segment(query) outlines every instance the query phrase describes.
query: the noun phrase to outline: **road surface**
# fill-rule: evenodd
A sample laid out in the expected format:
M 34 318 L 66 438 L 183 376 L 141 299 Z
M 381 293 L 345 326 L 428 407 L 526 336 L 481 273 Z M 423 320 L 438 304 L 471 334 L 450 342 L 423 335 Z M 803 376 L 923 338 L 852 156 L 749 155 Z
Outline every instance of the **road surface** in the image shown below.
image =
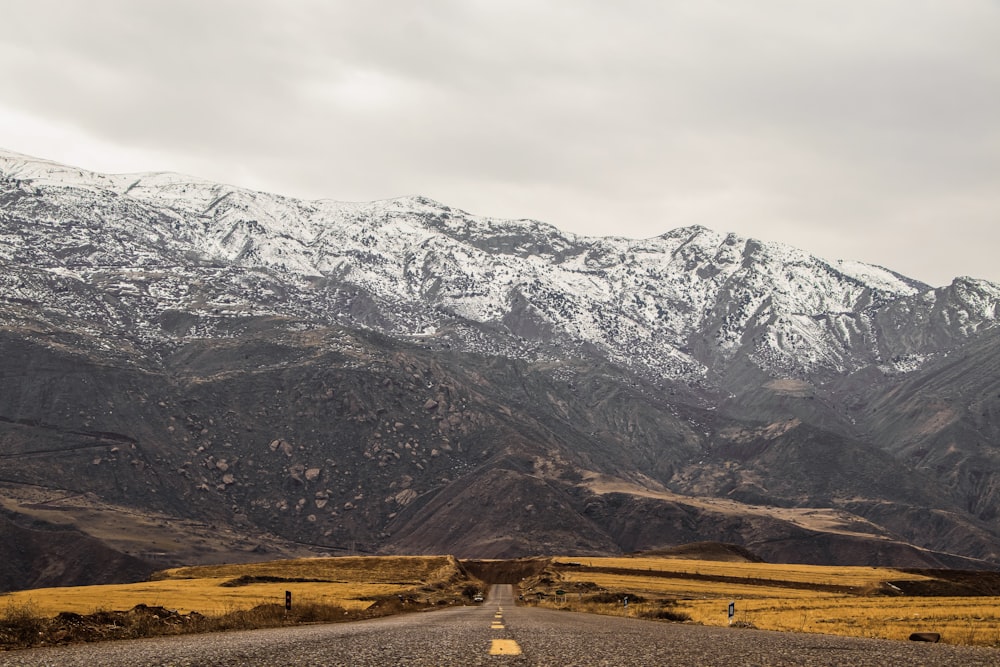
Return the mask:
M 510 586 L 494 586 L 484 605 L 412 614 L 361 622 L 66 646 L 0 653 L 0 666 L 31 666 L 88 667 L 119 665 L 233 667 L 308 666 L 412 667 L 553 665 L 559 667 L 683 665 L 726 667 L 832 665 L 843 667 L 888 667 L 894 665 L 1000 666 L 1000 650 L 932 644 L 855 639 L 811 634 L 781 633 L 675 624 L 514 606 Z

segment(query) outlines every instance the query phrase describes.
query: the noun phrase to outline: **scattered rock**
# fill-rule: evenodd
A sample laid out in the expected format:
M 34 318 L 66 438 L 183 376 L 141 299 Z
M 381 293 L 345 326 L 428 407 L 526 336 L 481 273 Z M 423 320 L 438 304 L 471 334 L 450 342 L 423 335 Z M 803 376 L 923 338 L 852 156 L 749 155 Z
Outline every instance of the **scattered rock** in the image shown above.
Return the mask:
M 269 445 L 269 447 L 272 452 L 280 451 L 288 457 L 292 456 L 294 449 L 292 445 L 283 439 L 275 439 Z
M 393 496 L 396 503 L 403 506 L 407 505 L 417 498 L 418 494 L 415 490 L 408 488 L 401 491 Z

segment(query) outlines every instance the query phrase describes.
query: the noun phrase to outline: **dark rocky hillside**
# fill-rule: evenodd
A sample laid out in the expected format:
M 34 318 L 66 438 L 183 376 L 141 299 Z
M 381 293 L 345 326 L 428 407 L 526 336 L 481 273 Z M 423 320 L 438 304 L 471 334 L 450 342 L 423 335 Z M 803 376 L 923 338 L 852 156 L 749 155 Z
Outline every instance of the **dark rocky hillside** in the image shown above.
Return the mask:
M 712 540 L 740 545 L 769 560 L 988 568 L 999 564 L 1000 287 L 966 278 L 935 290 L 881 268 L 815 259 L 793 249 L 689 227 L 646 241 L 574 238 L 537 222 L 481 219 L 421 198 L 357 205 L 291 200 L 170 175 L 102 176 L 0 152 L 0 503 L 20 521 L 54 522 L 117 552 L 158 565 L 258 558 L 295 553 L 449 553 L 468 558 L 617 553 Z
M 73 530 L 59 529 L 47 525 L 22 526 L 0 513 L 0 592 L 26 588 L 144 581 L 155 570 L 149 563 L 113 550 L 97 539 Z

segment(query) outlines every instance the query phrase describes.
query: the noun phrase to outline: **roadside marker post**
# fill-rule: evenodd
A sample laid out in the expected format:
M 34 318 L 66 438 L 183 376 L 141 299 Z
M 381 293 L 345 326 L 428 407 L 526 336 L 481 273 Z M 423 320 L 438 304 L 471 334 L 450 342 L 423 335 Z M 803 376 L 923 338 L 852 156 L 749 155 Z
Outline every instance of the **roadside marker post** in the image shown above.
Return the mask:
M 292 606 L 292 596 L 291 591 L 285 591 L 285 609 L 286 613 L 291 610 Z
M 732 625 L 735 612 L 735 601 L 730 601 L 728 608 L 728 617 L 729 625 Z

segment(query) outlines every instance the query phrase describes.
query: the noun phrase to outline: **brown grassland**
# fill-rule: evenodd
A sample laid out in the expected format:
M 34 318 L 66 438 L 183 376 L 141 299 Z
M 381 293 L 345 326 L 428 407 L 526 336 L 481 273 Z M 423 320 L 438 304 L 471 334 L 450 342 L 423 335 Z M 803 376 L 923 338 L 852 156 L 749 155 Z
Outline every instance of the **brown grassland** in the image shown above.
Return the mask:
M 913 632 L 940 632 L 942 642 L 1000 646 L 1000 575 L 993 573 L 957 573 L 864 567 L 827 567 L 653 557 L 589 558 L 543 560 L 518 586 L 525 603 L 551 608 L 713 625 L 905 640 Z M 249 564 L 185 567 L 162 571 L 145 583 L 27 590 L 0 595 L 0 649 L 27 645 L 271 626 L 294 623 L 343 621 L 468 602 L 483 586 L 453 557 L 390 557 L 313 558 Z M 285 591 L 292 592 L 293 612 L 284 610 Z M 730 601 L 736 606 L 732 624 L 727 614 Z
M 946 594 L 950 586 L 929 573 L 867 567 L 832 567 L 634 557 L 630 558 L 556 558 L 543 574 L 521 583 L 526 602 L 548 607 L 629 616 L 689 621 L 706 625 L 729 626 L 728 605 L 735 602 L 734 626 L 769 630 L 806 632 L 905 640 L 914 632 L 937 632 L 946 643 L 1000 646 L 1000 597 L 978 594 Z M 905 594 L 903 588 L 937 590 L 931 595 Z
M 166 570 L 155 575 L 152 581 L 139 583 L 26 590 L 0 596 L 0 604 L 31 604 L 40 615 L 54 615 L 64 611 L 85 614 L 98 610 L 130 608 L 138 604 L 164 607 L 184 613 L 195 612 L 206 615 L 213 615 L 269 603 L 284 603 L 285 591 L 292 591 L 292 599 L 335 605 L 348 609 L 367 609 L 380 596 L 407 594 L 422 587 L 449 581 L 459 572 L 456 560 L 443 557 L 352 557 L 301 559 L 249 564 L 196 566 Z
M 468 577 L 455 559 L 449 556 L 401 557 L 353 557 L 300 559 L 262 563 L 175 568 L 157 573 L 151 581 L 141 583 L 25 590 L 0 595 L 0 648 L 15 648 L 41 643 L 54 643 L 273 626 L 299 623 L 346 621 L 467 602 L 482 589 L 482 582 Z M 285 611 L 285 591 L 292 593 L 292 611 Z

